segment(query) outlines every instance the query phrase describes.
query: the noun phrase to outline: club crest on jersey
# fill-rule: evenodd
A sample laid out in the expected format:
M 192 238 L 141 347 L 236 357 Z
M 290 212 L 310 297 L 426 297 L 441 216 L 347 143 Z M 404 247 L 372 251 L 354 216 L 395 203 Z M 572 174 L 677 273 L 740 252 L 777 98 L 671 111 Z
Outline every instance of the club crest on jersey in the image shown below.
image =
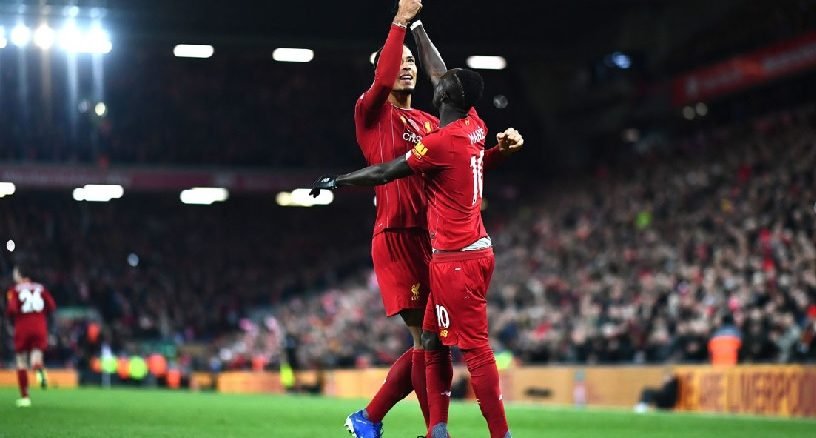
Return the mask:
M 440 331 L 440 337 L 445 338 L 448 336 L 448 330 L 446 329 L 444 329 Z
M 412 296 L 411 297 L 411 301 L 417 301 L 419 300 L 420 288 L 420 283 L 416 283 L 411 286 L 411 292 Z
M 427 133 L 431 133 L 432 131 L 433 130 L 431 125 L 430 122 L 426 121 L 424 125 L 426 132 Z
M 412 152 L 417 159 L 422 159 L 426 154 L 428 150 L 426 146 L 420 142 L 420 143 L 415 144 L 417 145 L 412 149 Z
M 468 134 L 471 144 L 475 144 L 485 140 L 486 136 L 486 134 L 483 128 L 479 128 L 474 131 L 469 134 Z

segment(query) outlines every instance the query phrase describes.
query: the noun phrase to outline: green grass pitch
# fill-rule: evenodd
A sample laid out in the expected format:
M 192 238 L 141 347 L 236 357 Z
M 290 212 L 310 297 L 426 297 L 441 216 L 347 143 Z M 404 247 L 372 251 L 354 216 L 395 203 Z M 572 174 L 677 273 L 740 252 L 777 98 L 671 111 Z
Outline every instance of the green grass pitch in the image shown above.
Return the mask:
M 342 425 L 346 415 L 364 405 L 362 400 L 341 400 L 317 397 L 240 395 L 121 389 L 35 390 L 32 394 L 33 407 L 25 409 L 15 408 L 16 390 L 9 388 L 0 389 L 0 438 L 53 437 L 95 437 L 112 438 L 135 437 L 248 437 L 315 438 L 348 436 Z M 816 421 L 671 413 L 637 415 L 624 410 L 608 410 L 536 407 L 523 405 L 509 405 L 508 414 L 514 438 L 548 437 L 569 438 L 707 437 L 724 438 L 775 437 L 816 437 Z M 390 412 L 385 422 L 385 438 L 413 438 L 423 433 L 421 415 L 414 401 L 404 401 Z M 450 430 L 454 438 L 488 438 L 485 424 L 475 402 L 456 403 L 451 407 Z

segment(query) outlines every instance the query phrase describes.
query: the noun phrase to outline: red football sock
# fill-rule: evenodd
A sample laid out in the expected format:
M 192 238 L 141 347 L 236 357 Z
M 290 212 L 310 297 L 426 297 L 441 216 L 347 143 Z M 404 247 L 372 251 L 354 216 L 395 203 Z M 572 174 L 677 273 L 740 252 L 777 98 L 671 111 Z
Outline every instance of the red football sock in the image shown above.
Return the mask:
M 28 377 L 27 370 L 23 369 L 17 369 L 17 375 L 18 385 L 22 399 L 28 397 Z
M 429 417 L 428 400 L 426 382 L 425 350 L 413 349 L 411 374 L 413 387 L 421 408 L 426 426 L 426 429 L 429 425 Z
M 429 428 L 441 423 L 447 423 L 453 372 L 450 350 L 447 347 L 440 350 L 425 350 L 426 379 L 429 416 Z
M 462 350 L 464 358 L 471 376 L 471 383 L 475 394 L 478 400 L 482 414 L 488 424 L 491 438 L 504 438 L 509 429 L 502 400 L 498 371 L 493 352 L 489 346 L 479 348 Z
M 391 408 L 413 391 L 411 370 L 412 366 L 413 347 L 407 351 L 399 358 L 395 362 L 390 369 L 384 383 L 366 408 L 367 418 L 371 421 L 376 423 L 381 422 L 384 417 Z

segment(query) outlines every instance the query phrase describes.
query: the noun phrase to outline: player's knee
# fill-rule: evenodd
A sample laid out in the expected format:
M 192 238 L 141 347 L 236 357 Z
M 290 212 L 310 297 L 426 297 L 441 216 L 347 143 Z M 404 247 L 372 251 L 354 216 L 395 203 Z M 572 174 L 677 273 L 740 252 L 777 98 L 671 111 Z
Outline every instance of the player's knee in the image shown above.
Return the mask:
M 444 348 L 444 346 L 436 333 L 431 332 L 423 331 L 421 337 L 423 348 L 428 351 L 435 350 L 440 350 Z

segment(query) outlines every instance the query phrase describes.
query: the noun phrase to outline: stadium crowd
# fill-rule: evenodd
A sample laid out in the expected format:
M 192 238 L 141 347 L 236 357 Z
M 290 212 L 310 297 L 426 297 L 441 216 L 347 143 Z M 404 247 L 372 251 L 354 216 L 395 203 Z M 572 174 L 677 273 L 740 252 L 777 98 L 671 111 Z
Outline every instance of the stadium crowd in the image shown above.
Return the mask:
M 509 206 L 494 201 L 488 225 L 496 247 L 497 267 L 491 288 L 489 314 L 495 349 L 512 352 L 522 362 L 613 363 L 705 362 L 708 357 L 707 341 L 726 315 L 732 315 L 742 335 L 741 362 L 816 361 L 816 226 L 813 209 L 816 161 L 816 113 L 811 109 L 772 115 L 741 126 L 695 135 L 666 151 L 642 157 L 649 164 L 601 171 L 592 179 L 554 184 L 550 190 Z M 257 356 L 272 368 L 285 359 L 295 366 L 348 367 L 390 363 L 410 340 L 398 322 L 385 318 L 368 263 L 368 222 L 374 211 L 360 200 L 331 207 L 332 221 L 325 221 L 326 211 L 280 209 L 267 201 L 237 198 L 224 205 L 202 209 L 182 206 L 174 199 L 142 194 L 103 205 L 84 205 L 53 194 L 18 194 L 3 203 L 0 227 L 15 236 L 24 248 L 39 253 L 43 277 L 62 307 L 96 308 L 103 321 L 103 339 L 122 352 L 139 340 L 158 339 L 205 346 L 206 354 L 190 359 L 192 367 L 215 369 L 249 367 Z M 57 331 L 52 360 L 72 361 L 82 337 L 81 324 L 69 321 Z
M 650 155 L 649 164 L 627 172 L 602 172 L 591 182 L 559 185 L 523 207 L 510 206 L 490 225 L 497 254 L 489 311 L 494 349 L 509 351 L 525 363 L 622 363 L 706 362 L 709 358 L 708 341 L 727 316 L 732 316 L 742 334 L 740 360 L 745 363 L 816 361 L 816 223 L 812 204 L 816 196 L 816 131 L 812 128 L 816 113 L 811 109 L 768 116 L 751 124 L 692 137 L 661 158 Z M 368 363 L 388 363 L 409 339 L 381 316 L 374 278 L 282 304 L 277 312 L 301 346 L 300 361 L 322 361 L 329 366 Z M 255 330 L 233 344 L 240 352 L 250 354 L 261 335 Z

